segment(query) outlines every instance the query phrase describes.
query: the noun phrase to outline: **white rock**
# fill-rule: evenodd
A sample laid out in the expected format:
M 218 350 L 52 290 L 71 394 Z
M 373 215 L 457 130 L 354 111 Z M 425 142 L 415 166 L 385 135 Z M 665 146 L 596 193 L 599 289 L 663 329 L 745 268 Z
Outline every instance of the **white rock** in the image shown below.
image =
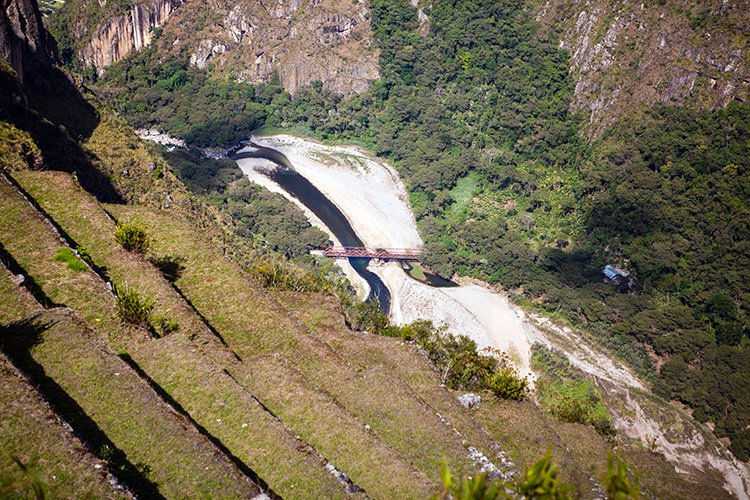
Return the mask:
M 473 409 L 478 407 L 481 402 L 481 397 L 478 395 L 472 393 L 468 393 L 458 397 L 458 400 L 462 405 L 468 409 Z

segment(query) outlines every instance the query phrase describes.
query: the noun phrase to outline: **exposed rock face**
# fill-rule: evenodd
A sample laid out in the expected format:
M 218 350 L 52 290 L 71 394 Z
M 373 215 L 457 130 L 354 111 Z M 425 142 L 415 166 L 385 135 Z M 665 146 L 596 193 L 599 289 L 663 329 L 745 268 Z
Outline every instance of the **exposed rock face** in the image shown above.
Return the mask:
M 378 55 L 372 43 L 368 2 L 359 0 L 136 0 L 125 10 L 118 4 L 104 0 L 68 0 L 67 8 L 74 13 L 75 24 L 70 28 L 76 39 L 79 59 L 87 66 L 95 67 L 98 73 L 130 52 L 146 46 L 152 41 L 154 28 L 164 27 L 158 46 L 159 54 L 187 55 L 191 64 L 203 69 L 211 67 L 214 74 L 255 83 L 269 81 L 277 77 L 282 85 L 292 94 L 316 79 L 322 81 L 325 88 L 347 95 L 364 91 L 379 74 Z
M 0 60 L 12 67 L 16 72 L 20 81 L 25 84 L 31 83 L 38 69 L 55 62 L 57 58 L 55 41 L 42 25 L 41 15 L 35 0 L 4 0 L 0 12 Z
M 373 47 L 367 2 L 347 0 L 279 0 L 273 1 L 247 0 L 237 3 L 220 0 L 211 0 L 208 15 L 205 4 L 188 2 L 167 26 L 159 49 L 175 53 L 184 50 L 189 51 L 191 63 L 201 68 L 212 66 L 217 73 L 226 74 L 239 80 L 255 82 L 266 82 L 277 76 L 284 87 L 292 93 L 315 80 L 321 80 L 326 88 L 344 94 L 363 92 L 372 80 L 378 77 L 378 56 Z
M 176 9 L 183 4 L 183 0 L 157 0 L 133 5 L 127 11 L 109 19 L 94 30 L 85 46 L 80 51 L 80 57 L 84 65 L 94 67 L 99 74 L 109 65 L 120 60 L 132 50 L 138 50 L 148 45 L 151 41 L 154 29 L 163 26 Z
M 536 19 L 548 28 L 561 30 L 561 47 L 569 51 L 571 58 L 571 69 L 576 81 L 573 109 L 583 112 L 590 117 L 589 135 L 597 135 L 629 109 L 659 102 L 695 105 L 710 108 L 725 106 L 734 99 L 743 100 L 750 98 L 750 63 L 746 33 L 750 28 L 747 2 L 738 0 L 711 0 L 704 2 L 677 0 L 642 2 L 631 0 L 608 1 L 602 0 L 547 0 L 538 11 Z

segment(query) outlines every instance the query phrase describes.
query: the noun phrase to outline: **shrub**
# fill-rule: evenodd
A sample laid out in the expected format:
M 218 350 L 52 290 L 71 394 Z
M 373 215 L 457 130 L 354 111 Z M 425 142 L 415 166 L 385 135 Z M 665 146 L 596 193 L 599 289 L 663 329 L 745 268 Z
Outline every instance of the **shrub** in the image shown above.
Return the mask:
M 581 371 L 571 366 L 563 354 L 537 344 L 532 347 L 532 367 L 541 374 L 536 385 L 541 404 L 553 415 L 563 421 L 591 425 L 601 434 L 605 436 L 615 435 L 615 430 L 610 418 L 608 411 L 602 400 L 601 393 Z
M 528 386 L 528 380 L 524 377 L 519 377 L 516 371 L 509 367 L 503 367 L 494 374 L 488 381 L 488 388 L 498 397 L 505 399 L 522 400 L 526 394 Z
M 378 299 L 370 301 L 362 302 L 353 302 L 345 309 L 346 320 L 349 327 L 356 331 L 368 331 L 372 333 L 389 336 L 395 336 L 391 331 L 388 317 L 380 312 Z
M 69 247 L 63 247 L 58 249 L 57 253 L 54 259 L 55 261 L 62 262 L 66 263 L 68 268 L 74 271 L 80 272 L 85 271 L 87 267 L 75 254 Z
M 116 304 L 119 317 L 126 322 L 138 325 L 146 325 L 154 308 L 154 300 L 149 297 L 141 297 L 135 290 L 130 288 L 126 285 L 121 288 L 113 285 L 113 291 L 116 297 Z
M 328 291 L 329 286 L 324 276 L 310 273 L 288 261 L 281 256 L 269 252 L 256 258 L 249 270 L 258 280 L 261 286 L 277 290 L 303 292 Z
M 146 253 L 150 247 L 151 239 L 145 229 L 139 223 L 133 222 L 118 223 L 115 230 L 115 234 L 117 242 L 130 252 Z
M 29 133 L 19 129 L 4 121 L 0 121 L 0 156 L 3 160 L 2 167 L 11 170 L 20 170 L 39 167 L 42 163 L 42 155 L 40 150 Z

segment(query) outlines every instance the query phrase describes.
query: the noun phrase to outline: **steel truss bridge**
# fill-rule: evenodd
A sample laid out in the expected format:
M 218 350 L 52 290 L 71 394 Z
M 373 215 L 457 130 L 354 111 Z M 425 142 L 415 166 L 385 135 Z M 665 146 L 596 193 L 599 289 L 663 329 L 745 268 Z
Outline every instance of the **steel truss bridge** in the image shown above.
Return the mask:
M 332 258 L 368 258 L 386 260 L 420 260 L 421 249 L 386 248 L 380 249 L 372 249 L 364 247 L 330 246 L 323 251 L 324 256 Z

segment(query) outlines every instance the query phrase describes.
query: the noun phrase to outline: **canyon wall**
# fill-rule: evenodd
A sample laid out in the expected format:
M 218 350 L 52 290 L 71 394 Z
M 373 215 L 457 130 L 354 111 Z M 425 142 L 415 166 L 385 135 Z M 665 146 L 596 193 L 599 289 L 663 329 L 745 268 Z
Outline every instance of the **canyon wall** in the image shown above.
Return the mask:
M 202 68 L 211 65 L 218 74 L 226 74 L 238 80 L 254 82 L 265 82 L 277 77 L 286 90 L 293 93 L 314 81 L 321 81 L 325 88 L 347 95 L 361 92 L 368 88 L 370 82 L 379 76 L 378 55 L 373 44 L 367 3 L 349 0 L 294 0 L 226 2 L 212 0 L 209 15 L 199 15 L 194 4 L 189 2 L 165 31 L 164 49 L 175 52 L 186 49 L 190 54 L 190 63 Z
M 133 50 L 138 50 L 146 46 L 150 43 L 153 36 L 154 29 L 163 26 L 176 9 L 183 4 L 183 0 L 157 0 L 155 1 L 131 5 L 126 11 L 107 19 L 91 33 L 87 43 L 79 50 L 79 57 L 85 66 L 94 67 L 99 74 L 109 65 L 120 60 Z
M 14 69 L 20 81 L 25 84 L 31 83 L 38 68 L 56 61 L 57 57 L 55 42 L 43 26 L 40 12 L 36 3 L 30 0 L 3 0 L 3 5 L 0 11 L 0 60 Z
M 589 135 L 596 136 L 629 110 L 658 103 L 688 104 L 710 109 L 725 106 L 733 100 L 747 101 L 750 97 L 750 59 L 748 55 L 750 24 L 750 4 L 744 0 L 709 0 L 702 2 L 683 0 L 665 0 L 646 2 L 627 0 L 546 0 L 538 5 L 536 18 L 547 32 L 560 37 L 560 47 L 568 51 L 571 59 L 571 70 L 576 82 L 573 109 L 582 112 L 589 120 Z

